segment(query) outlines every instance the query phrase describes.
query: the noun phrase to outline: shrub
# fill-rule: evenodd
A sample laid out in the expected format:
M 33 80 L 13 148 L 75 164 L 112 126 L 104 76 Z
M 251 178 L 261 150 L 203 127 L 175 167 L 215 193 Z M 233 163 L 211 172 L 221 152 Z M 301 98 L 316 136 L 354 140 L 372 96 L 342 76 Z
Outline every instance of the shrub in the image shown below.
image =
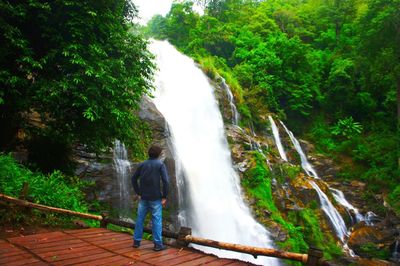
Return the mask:
M 76 180 L 72 183 L 67 183 L 62 173 L 58 171 L 54 171 L 52 174 L 46 175 L 39 173 L 35 173 L 19 164 L 9 155 L 0 155 L 0 192 L 14 197 L 18 197 L 25 181 L 29 184 L 28 198 L 35 203 L 82 212 L 88 212 L 88 206 L 84 199 L 84 195 L 81 190 L 81 189 L 86 183 Z

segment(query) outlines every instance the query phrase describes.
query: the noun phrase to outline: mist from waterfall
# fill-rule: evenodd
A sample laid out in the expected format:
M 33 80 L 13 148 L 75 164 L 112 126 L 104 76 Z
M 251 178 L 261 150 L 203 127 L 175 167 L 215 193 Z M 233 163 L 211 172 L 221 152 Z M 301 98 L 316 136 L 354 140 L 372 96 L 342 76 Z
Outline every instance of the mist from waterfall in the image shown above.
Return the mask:
M 118 184 L 119 196 L 118 213 L 121 218 L 129 218 L 131 214 L 130 213 L 132 207 L 130 187 L 131 187 L 130 179 L 131 165 L 130 161 L 128 159 L 127 151 L 125 145 L 121 142 L 119 140 L 115 140 L 114 144 L 113 155 L 113 162 L 116 173 Z
M 238 174 L 233 169 L 229 147 L 225 136 L 223 120 L 213 93 L 213 89 L 202 71 L 198 69 L 192 59 L 180 53 L 166 41 L 153 41 L 150 46 L 150 50 L 156 55 L 156 60 L 159 70 L 156 75 L 155 84 L 156 88 L 154 102 L 157 108 L 165 118 L 168 123 L 171 134 L 175 157 L 182 169 L 181 173 L 177 173 L 177 183 L 181 178 L 185 181 L 179 192 L 184 200 L 186 208 L 180 212 L 182 225 L 191 227 L 193 235 L 220 241 L 262 247 L 272 247 L 273 244 L 269 237 L 269 232 L 252 217 L 249 209 L 243 201 Z M 194 245 L 194 247 L 209 253 L 215 254 L 220 257 L 235 258 L 258 264 L 269 265 L 280 265 L 277 259 L 260 256 L 256 259 L 249 255 Z

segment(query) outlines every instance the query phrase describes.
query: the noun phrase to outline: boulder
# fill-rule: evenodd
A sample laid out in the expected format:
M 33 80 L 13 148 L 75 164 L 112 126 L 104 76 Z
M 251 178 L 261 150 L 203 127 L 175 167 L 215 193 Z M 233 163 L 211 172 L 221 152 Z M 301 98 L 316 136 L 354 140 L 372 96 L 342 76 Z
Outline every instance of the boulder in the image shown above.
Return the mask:
M 366 258 L 379 257 L 389 258 L 390 250 L 390 246 L 394 241 L 395 236 L 393 231 L 384 227 L 380 226 L 358 226 L 351 234 L 348 240 L 348 244 L 351 249 L 358 255 Z

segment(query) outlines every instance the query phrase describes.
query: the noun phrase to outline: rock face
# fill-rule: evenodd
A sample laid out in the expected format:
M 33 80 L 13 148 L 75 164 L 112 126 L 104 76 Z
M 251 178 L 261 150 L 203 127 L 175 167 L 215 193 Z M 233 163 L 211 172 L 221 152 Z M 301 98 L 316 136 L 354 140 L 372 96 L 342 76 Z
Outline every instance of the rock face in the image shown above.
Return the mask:
M 158 145 L 162 147 L 163 149 L 161 160 L 163 160 L 166 165 L 168 173 L 170 177 L 170 190 L 169 192 L 167 212 L 169 213 L 169 223 L 170 230 L 177 231 L 178 229 L 177 217 L 179 208 L 178 195 L 176 176 L 175 162 L 174 157 L 174 153 L 171 142 L 171 137 L 169 132 L 167 123 L 161 113 L 157 109 L 155 105 L 151 102 L 149 98 L 145 97 L 142 100 L 140 107 L 139 117 L 143 120 L 147 122 L 152 130 L 153 136 L 152 134 L 153 143 Z
M 107 153 L 100 155 L 93 154 L 87 152 L 84 146 L 77 146 L 74 150 L 74 160 L 77 166 L 75 174 L 84 180 L 92 181 L 95 185 L 86 191 L 87 196 L 89 200 L 94 199 L 98 200 L 104 204 L 108 205 L 112 211 L 113 206 L 118 206 L 119 199 L 119 190 L 117 180 L 117 174 L 113 162 L 113 157 L 111 148 Z M 168 221 L 167 226 L 171 230 L 177 230 L 177 223 L 178 197 L 176 188 L 175 165 L 172 147 L 170 143 L 170 135 L 168 131 L 167 123 L 150 99 L 145 97 L 142 101 L 140 106 L 139 117 L 146 122 L 151 127 L 153 143 L 163 147 L 162 159 L 166 165 L 170 178 L 170 192 L 168 200 L 166 212 Z M 136 169 L 139 162 L 131 162 L 131 176 Z M 137 204 L 133 199 L 126 199 L 132 202 L 132 208 L 135 209 Z M 132 196 L 134 194 L 130 182 L 129 187 Z
M 86 193 L 88 200 L 98 200 L 107 203 L 111 206 L 118 200 L 118 196 L 116 172 L 113 167 L 112 152 L 100 155 L 95 155 L 97 154 L 87 152 L 86 147 L 82 145 L 77 145 L 73 151 L 73 159 L 76 165 L 75 175 L 86 181 L 91 181 L 95 185 L 87 189 Z

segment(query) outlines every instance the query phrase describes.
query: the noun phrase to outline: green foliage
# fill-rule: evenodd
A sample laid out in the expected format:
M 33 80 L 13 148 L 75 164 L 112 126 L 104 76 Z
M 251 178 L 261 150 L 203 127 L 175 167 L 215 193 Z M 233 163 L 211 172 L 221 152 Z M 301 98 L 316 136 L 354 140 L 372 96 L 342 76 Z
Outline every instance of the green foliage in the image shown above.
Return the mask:
M 244 181 L 245 185 L 251 188 L 253 188 L 257 187 L 262 183 L 264 183 L 265 178 L 270 178 L 270 173 L 268 169 L 263 162 L 263 155 L 258 152 L 255 152 L 254 155 L 255 163 L 254 167 L 253 167 L 247 171 L 246 172 Z M 266 192 L 267 194 L 268 200 L 273 202 L 272 198 L 270 197 L 271 193 Z M 269 192 L 271 192 L 270 187 L 269 185 Z
M 354 121 L 352 117 L 347 117 L 347 118 L 339 120 L 336 125 L 332 127 L 332 134 L 337 136 L 341 136 L 347 139 L 351 139 L 355 136 L 360 135 L 363 129 L 363 126 L 358 122 Z
M 342 255 L 341 247 L 337 245 L 333 237 L 328 234 L 324 234 L 321 227 L 321 223 L 318 216 L 316 215 L 315 210 L 305 208 L 298 212 L 290 212 L 288 216 L 289 220 L 293 222 L 300 223 L 305 240 L 309 245 L 316 247 L 324 251 L 325 259 L 331 259 L 336 257 Z
M 84 196 L 80 189 L 87 184 L 78 181 L 74 184 L 70 184 L 65 181 L 65 177 L 58 171 L 46 176 L 39 173 L 35 173 L 20 165 L 9 155 L 0 155 L 0 176 L 2 177 L 0 180 L 0 191 L 7 195 L 18 197 L 24 183 L 27 182 L 29 186 L 29 190 L 28 197 L 32 199 L 33 202 L 56 207 L 83 212 L 87 212 L 87 206 L 84 200 Z
M 397 215 L 400 216 L 400 200 L 399 202 L 400 196 L 400 185 L 397 185 L 393 191 L 388 195 L 388 199 L 389 203 L 394 210 Z
M 300 165 L 283 164 L 282 167 L 283 173 L 285 173 L 288 178 L 292 180 L 296 179 L 298 176 L 302 171 L 302 169 Z
M 272 195 L 271 178 L 271 174 L 267 167 L 261 154 L 257 152 L 254 152 L 254 166 L 245 172 L 245 177 L 242 181 L 245 190 L 251 197 L 255 199 L 257 203 L 255 207 L 260 216 L 266 210 L 270 211 L 272 220 L 281 225 L 288 233 L 290 237 L 286 241 L 279 243 L 280 247 L 289 250 L 296 252 L 306 252 L 308 246 L 304 240 L 301 232 L 301 228 L 285 220 L 276 206 Z M 259 218 L 263 221 L 262 217 Z
M 37 136 L 63 140 L 68 143 L 78 141 L 98 150 L 110 146 L 116 137 L 134 149 L 142 132 L 139 120 L 133 111 L 137 109 L 141 96 L 149 92 L 153 71 L 152 57 L 146 49 L 147 44 L 141 36 L 128 33 L 128 23 L 136 14 L 135 7 L 126 0 L 108 1 L 33 1 L 0 1 L 0 38 L 2 45 L 0 49 L 2 56 L 0 60 L 0 95 L 2 103 L 0 110 L 0 127 L 10 129 L 9 135 L 13 135 L 18 130 L 22 130 L 30 136 Z
M 26 168 L 18 164 L 11 156 L 0 154 L 0 192 L 15 197 L 19 196 L 25 182 L 28 183 L 28 189 L 27 199 L 35 203 L 87 213 L 89 205 L 85 202 L 82 188 L 90 184 L 86 182 L 82 182 L 77 179 L 69 178 L 69 179 L 58 171 L 54 171 L 52 174 L 46 175 L 39 173 L 32 172 Z M 41 223 L 51 224 L 54 223 L 64 223 L 75 218 L 71 217 L 64 217 L 60 220 L 57 218 L 60 216 L 53 213 L 46 213 Z M 4 213 L 4 218 L 15 219 L 11 221 L 13 222 L 22 220 L 29 221 L 36 219 L 31 216 L 24 218 L 23 214 Z M 85 222 L 94 226 L 98 223 L 91 221 Z M 37 217 L 42 217 L 43 213 L 35 212 Z
M 390 255 L 390 253 L 388 249 L 380 249 L 376 244 L 372 243 L 367 243 L 360 246 L 360 251 L 364 254 L 368 254 L 369 257 L 381 259 L 385 260 L 389 259 Z

